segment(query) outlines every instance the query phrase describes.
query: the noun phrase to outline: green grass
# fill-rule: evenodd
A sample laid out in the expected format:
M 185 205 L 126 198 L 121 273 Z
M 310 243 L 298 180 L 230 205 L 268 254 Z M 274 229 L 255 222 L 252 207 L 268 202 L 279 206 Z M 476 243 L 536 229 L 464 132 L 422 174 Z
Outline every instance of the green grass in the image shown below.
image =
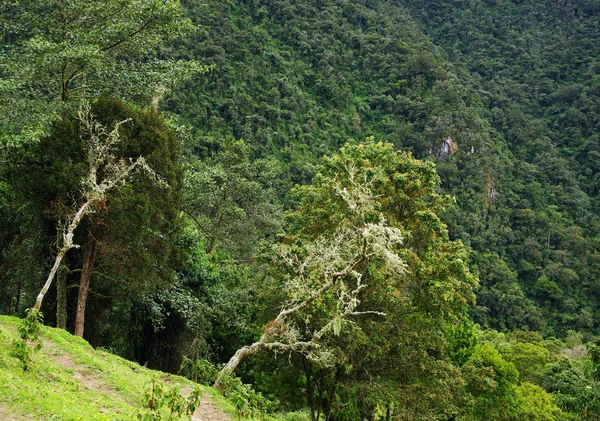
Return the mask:
M 17 328 L 22 320 L 8 316 L 0 316 L 0 419 L 19 421 L 39 420 L 58 421 L 98 421 L 133 420 L 135 415 L 142 407 L 142 395 L 154 376 L 166 383 L 188 389 L 200 387 L 205 397 L 210 399 L 233 420 L 238 420 L 237 412 L 232 404 L 215 389 L 197 384 L 185 378 L 149 369 L 99 349 L 95 350 L 83 339 L 72 335 L 66 331 L 45 326 L 41 329 L 43 348 L 33 356 L 29 371 L 23 371 L 20 361 L 12 355 L 13 343 L 18 339 Z M 273 416 L 264 415 L 259 418 L 266 421 L 278 421 Z
M 131 420 L 134 413 L 141 408 L 141 396 L 148 382 L 156 375 L 164 381 L 193 389 L 197 385 L 189 380 L 148 369 L 109 353 L 99 350 L 94 350 L 85 340 L 73 336 L 64 330 L 43 327 L 43 349 L 35 354 L 29 371 L 23 371 L 19 360 L 11 356 L 12 344 L 17 338 L 17 327 L 21 320 L 12 317 L 0 316 L 0 418 L 13 418 L 17 420 L 94 421 Z M 221 405 L 226 406 L 227 412 L 232 413 L 231 407 L 221 400 L 215 399 Z M 212 395 L 215 392 L 204 386 L 202 390 Z

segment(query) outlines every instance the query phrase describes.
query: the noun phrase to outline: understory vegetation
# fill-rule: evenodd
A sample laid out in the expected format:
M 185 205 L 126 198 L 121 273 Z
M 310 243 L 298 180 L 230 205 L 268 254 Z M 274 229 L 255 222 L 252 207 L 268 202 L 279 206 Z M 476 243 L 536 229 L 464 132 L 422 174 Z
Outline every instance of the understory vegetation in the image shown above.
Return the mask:
M 91 2 L 50 0 L 8 0 L 0 12 L 0 280 L 0 313 L 24 318 L 17 332 L 13 319 L 1 319 L 1 367 L 10 368 L 0 391 L 0 410 L 71 419 L 95 419 L 91 415 L 51 412 L 52 400 L 76 399 L 77 386 L 53 364 L 45 336 L 60 344 L 68 333 L 43 327 L 41 322 L 84 338 L 104 356 L 109 352 L 153 369 L 184 376 L 217 389 L 231 402 L 234 419 L 275 417 L 291 421 L 412 420 L 599 420 L 600 412 L 600 5 L 597 1 L 501 0 L 446 1 L 320 0 L 103 0 Z M 137 408 L 137 419 L 157 419 L 195 411 L 194 403 L 152 381 L 147 403 L 164 391 L 163 413 Z M 71 386 L 59 396 L 30 384 L 35 374 Z M 114 403 L 103 419 L 136 412 L 130 402 Z M 144 390 L 141 380 L 114 386 L 139 400 Z M 110 378 L 111 367 L 89 363 Z M 37 396 L 34 401 L 17 386 L 22 383 Z

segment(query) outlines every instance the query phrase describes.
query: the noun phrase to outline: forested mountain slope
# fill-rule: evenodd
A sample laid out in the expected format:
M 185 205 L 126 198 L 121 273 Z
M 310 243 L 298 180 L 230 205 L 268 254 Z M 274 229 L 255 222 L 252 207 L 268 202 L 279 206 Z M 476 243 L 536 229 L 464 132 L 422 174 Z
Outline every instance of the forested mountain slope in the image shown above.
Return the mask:
M 599 81 L 597 8 L 594 2 L 560 5 L 555 2 L 425 2 L 343 1 L 305 2 L 264 0 L 243 2 L 186 2 L 189 15 L 200 28 L 192 40 L 184 42 L 173 52 L 203 58 L 216 67 L 169 98 L 168 106 L 193 127 L 195 151 L 204 156 L 225 136 L 247 139 L 258 156 L 276 156 L 288 181 L 278 188 L 285 198 L 285 185 L 308 179 L 315 158 L 334 150 L 348 140 L 359 141 L 371 134 L 437 163 L 444 190 L 456 197 L 458 206 L 444 217 L 452 234 L 474 248 L 472 266 L 482 280 L 474 320 L 499 329 L 524 328 L 562 335 L 569 329 L 595 330 L 599 321 L 592 315 L 600 297 L 598 174 L 600 160 L 598 134 Z
M 239 407 L 293 412 L 289 419 L 340 421 L 409 419 L 428 420 L 595 420 L 600 412 L 600 315 L 600 24 L 600 7 L 596 0 L 563 2 L 544 0 L 401 1 L 377 0 L 99 0 L 91 2 L 52 0 L 9 0 L 0 13 L 0 212 L 0 312 L 38 320 L 39 312 L 28 312 L 49 272 L 56 275 L 41 306 L 45 322 L 86 337 L 90 344 L 164 371 L 184 373 L 199 382 L 230 382 L 231 389 L 260 397 L 242 379 L 268 397 Z M 106 182 L 117 169 L 140 160 L 148 165 L 145 172 L 130 173 L 100 195 L 89 188 Z M 4 347 L 27 353 L 27 340 Z M 89 213 L 75 215 L 88 202 Z
M 492 126 L 502 134 L 511 152 L 514 171 L 504 180 L 500 202 L 511 212 L 503 223 L 510 228 L 507 232 L 504 259 L 516 273 L 520 284 L 542 309 L 549 328 L 554 327 L 560 331 L 567 328 L 590 329 L 599 323 L 593 312 L 597 308 L 599 269 L 599 220 L 600 142 L 598 132 L 600 125 L 600 28 L 598 24 L 600 3 L 592 1 L 561 2 L 531 1 L 420 2 L 408 0 L 406 5 L 433 42 L 442 48 L 447 59 L 468 71 L 472 85 L 477 89 Z M 482 276 L 484 288 L 480 293 L 480 305 L 485 306 L 493 296 L 489 277 Z

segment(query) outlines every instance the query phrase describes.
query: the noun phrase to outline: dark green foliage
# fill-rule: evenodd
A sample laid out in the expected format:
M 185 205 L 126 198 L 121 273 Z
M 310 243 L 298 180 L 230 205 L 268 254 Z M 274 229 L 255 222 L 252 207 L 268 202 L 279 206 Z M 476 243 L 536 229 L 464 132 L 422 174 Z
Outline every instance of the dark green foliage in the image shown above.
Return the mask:
M 333 151 L 348 139 L 358 140 L 372 134 L 437 162 L 443 190 L 456 196 L 458 205 L 444 216 L 452 238 L 459 238 L 475 250 L 472 268 L 481 274 L 480 307 L 473 314 L 479 323 L 503 329 L 540 329 L 549 334 L 564 335 L 568 329 L 594 330 L 598 322 L 589 314 L 599 299 L 597 280 L 600 275 L 597 240 L 599 221 L 597 174 L 598 68 L 592 45 L 598 40 L 597 9 L 570 5 L 565 12 L 544 0 L 522 7 L 509 1 L 464 3 L 408 1 L 403 5 L 387 2 L 334 0 L 297 2 L 258 0 L 244 3 L 230 2 L 187 3 L 188 14 L 201 27 L 192 40 L 185 40 L 175 49 L 183 57 L 201 57 L 217 65 L 213 72 L 174 92 L 166 103 L 192 127 L 194 152 L 206 156 L 229 136 L 246 139 L 257 156 L 275 156 L 285 171 L 278 192 L 288 202 L 286 185 L 309 180 L 317 157 Z
M 525 327 L 545 330 L 550 334 L 564 335 L 569 328 L 594 330 L 599 322 L 583 315 L 597 305 L 596 283 L 598 278 L 597 243 L 599 220 L 597 177 L 597 133 L 600 98 L 598 90 L 598 48 L 600 37 L 598 8 L 589 2 L 557 3 L 548 1 L 516 2 L 509 1 L 433 2 L 411 0 L 404 3 L 433 41 L 443 49 L 447 58 L 466 72 L 461 78 L 476 89 L 486 109 L 484 114 L 500 137 L 505 140 L 508 150 L 497 149 L 505 163 L 503 167 L 493 166 L 499 177 L 496 189 L 500 193 L 482 230 L 472 224 L 464 224 L 454 235 L 484 238 L 484 243 L 470 242 L 482 254 L 496 252 L 516 276 L 503 288 L 505 292 L 495 291 L 498 281 L 481 273 L 480 305 L 488 314 L 476 313 L 481 322 L 501 328 Z M 500 294 L 513 295 L 521 304 L 508 304 L 508 308 L 499 308 Z M 528 308 L 527 313 L 536 315 L 525 319 L 509 308 Z M 540 325 L 540 315 L 546 321 Z
M 102 98 L 93 105 L 92 112 L 100 123 L 112 128 L 116 122 L 131 118 L 132 123 L 121 125 L 118 155 L 125 159 L 143 156 L 167 187 L 158 186 L 151 177 L 141 173 L 134 176 L 116 192 L 111 192 L 82 223 L 75 233 L 75 244 L 85 245 L 92 241 L 97 243 L 91 295 L 87 311 L 90 321 L 86 334 L 93 344 L 118 347 L 118 336 L 124 333 L 122 326 L 129 325 L 129 319 L 119 328 L 115 312 L 136 298 L 158 286 L 165 287 L 174 281 L 174 268 L 179 267 L 181 259 L 174 239 L 180 230 L 179 207 L 182 184 L 182 172 L 179 162 L 178 140 L 159 114 L 153 111 L 142 111 L 116 100 Z M 29 211 L 25 216 L 11 215 L 13 219 L 26 218 L 34 223 L 16 230 L 8 246 L 6 257 L 13 257 L 2 262 L 9 270 L 13 285 L 24 285 L 28 288 L 10 290 L 12 294 L 0 298 L 7 306 L 19 299 L 33 301 L 52 251 L 51 245 L 56 236 L 56 225 L 69 210 L 72 203 L 82 200 L 82 178 L 86 174 L 87 168 L 77 120 L 66 117 L 54 123 L 50 136 L 42 138 L 39 143 L 14 151 L 12 166 L 5 168 L 7 183 L 17 193 L 9 197 L 13 212 L 22 209 Z M 23 244 L 37 251 L 29 257 L 42 269 L 35 279 L 27 279 L 27 272 L 10 271 L 11 266 L 22 260 Z M 71 270 L 67 276 L 68 285 L 76 285 L 85 254 L 79 249 L 73 249 L 68 255 Z M 52 324 L 54 304 L 51 299 L 46 306 L 47 320 Z M 69 288 L 67 308 L 71 313 L 74 309 L 73 288 Z

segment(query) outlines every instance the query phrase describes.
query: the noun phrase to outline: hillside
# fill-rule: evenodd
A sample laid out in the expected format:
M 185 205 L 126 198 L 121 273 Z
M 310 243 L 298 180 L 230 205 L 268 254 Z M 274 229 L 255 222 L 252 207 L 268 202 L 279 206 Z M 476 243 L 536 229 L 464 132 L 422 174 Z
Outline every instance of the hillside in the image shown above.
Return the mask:
M 2 315 L 0 322 L 0 419 L 8 421 L 35 420 L 133 420 L 135 414 L 142 410 L 142 394 L 148 390 L 153 377 L 170 386 L 179 386 L 183 395 L 200 385 L 181 377 L 149 369 L 102 350 L 95 350 L 85 341 L 62 330 L 45 327 L 43 333 L 43 348 L 33 356 L 33 363 L 28 371 L 23 371 L 19 361 L 11 355 L 13 342 L 17 339 L 16 330 L 20 320 Z M 214 401 L 231 413 L 233 409 L 217 392 L 207 387 L 202 387 L 202 401 L 191 420 L 211 420 L 228 421 L 232 419 L 215 406 Z

